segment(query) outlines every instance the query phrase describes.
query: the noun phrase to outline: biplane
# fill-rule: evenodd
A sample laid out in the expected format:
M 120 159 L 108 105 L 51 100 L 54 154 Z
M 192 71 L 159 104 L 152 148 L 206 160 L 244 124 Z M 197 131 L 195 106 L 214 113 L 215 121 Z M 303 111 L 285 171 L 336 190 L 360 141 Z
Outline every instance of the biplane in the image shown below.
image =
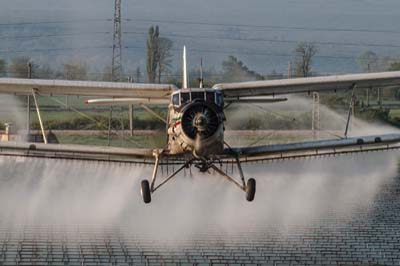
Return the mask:
M 153 193 L 183 170 L 193 166 L 203 173 L 213 170 L 244 191 L 247 201 L 254 201 L 256 190 L 256 179 L 247 177 L 242 169 L 242 163 L 267 160 L 278 160 L 294 158 L 311 157 L 396 149 L 400 141 L 400 134 L 389 134 L 353 137 L 344 137 L 335 139 L 246 147 L 232 147 L 224 139 L 226 116 L 224 110 L 228 105 L 239 103 L 271 103 L 288 100 L 283 95 L 298 93 L 309 93 L 325 91 L 350 90 L 361 88 L 392 86 L 400 85 L 400 72 L 388 72 L 361 74 L 352 74 L 288 79 L 216 84 L 210 88 L 204 88 L 201 80 L 199 88 L 189 88 L 186 64 L 186 52 L 184 51 L 183 77 L 182 88 L 169 84 L 150 84 L 110 82 L 0 78 L 0 93 L 33 96 L 44 136 L 44 129 L 41 121 L 40 110 L 36 100 L 36 96 L 58 96 L 63 95 L 92 96 L 97 98 L 87 101 L 88 104 L 112 104 L 140 105 L 150 112 L 152 105 L 164 105 L 168 107 L 167 118 L 159 117 L 166 124 L 167 140 L 164 149 L 142 149 L 37 143 L 9 142 L 0 142 L 0 155 L 9 155 L 52 158 L 69 158 L 85 160 L 132 160 L 140 163 L 153 164 L 154 168 L 151 178 L 141 181 L 141 194 L 145 203 L 150 203 Z M 166 162 L 178 165 L 171 174 L 160 182 L 157 182 L 159 167 Z M 236 164 L 240 177 L 240 181 L 231 176 L 219 166 L 227 163 Z

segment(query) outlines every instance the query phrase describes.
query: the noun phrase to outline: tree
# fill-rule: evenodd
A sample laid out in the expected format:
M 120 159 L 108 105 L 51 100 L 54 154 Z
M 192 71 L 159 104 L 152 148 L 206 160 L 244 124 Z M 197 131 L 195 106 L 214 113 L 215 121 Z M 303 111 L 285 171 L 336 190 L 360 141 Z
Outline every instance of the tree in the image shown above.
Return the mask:
M 6 74 L 7 70 L 7 63 L 4 59 L 0 59 L 0 77 L 5 77 L 7 73 Z
M 141 77 L 142 75 L 140 67 L 138 67 L 137 66 L 135 75 L 136 81 L 136 83 L 140 83 Z
M 55 74 L 53 69 L 47 64 L 41 65 L 39 66 L 34 64 L 33 66 L 33 70 L 32 77 L 35 78 L 46 79 L 50 79 L 55 78 Z
M 271 80 L 283 79 L 284 77 L 285 76 L 281 73 L 278 73 L 275 69 L 273 70 L 268 74 L 266 75 L 266 79 Z
M 11 60 L 10 71 L 11 76 L 18 78 L 27 78 L 28 76 L 28 64 L 31 60 L 31 58 L 23 56 L 14 58 Z
M 228 59 L 222 62 L 223 73 L 223 77 L 224 81 L 235 82 L 245 81 L 256 80 L 263 80 L 264 78 L 262 75 L 256 72 L 249 69 L 244 63 L 233 56 L 229 56 Z
M 379 70 L 379 58 L 377 54 L 371 51 L 365 51 L 358 57 L 357 61 L 361 68 L 362 68 L 363 72 L 375 72 Z
M 173 46 L 173 42 L 169 39 L 164 37 L 160 37 L 159 39 L 158 37 L 158 42 L 157 49 L 158 47 L 157 58 L 158 78 L 158 83 L 161 83 L 161 80 L 162 74 L 166 73 L 170 70 L 172 61 L 172 56 L 171 51 Z
M 313 58 L 316 54 L 318 52 L 318 48 L 315 44 L 308 42 L 303 42 L 298 44 L 294 51 L 296 55 L 295 64 L 295 71 L 297 76 L 300 77 L 307 77 L 312 75 L 312 66 Z
M 395 61 L 391 62 L 390 67 L 389 65 L 388 71 L 399 71 L 400 69 L 400 60 Z
M 71 80 L 83 80 L 87 79 L 87 70 L 88 68 L 86 64 L 80 61 L 72 61 L 63 65 L 63 75 L 64 79 Z
M 394 59 L 390 64 L 390 66 L 386 69 L 389 71 L 400 71 L 400 59 Z M 398 88 L 394 88 L 394 98 L 398 100 L 400 99 L 400 87 L 396 87 Z
M 156 79 L 156 73 L 158 64 L 157 60 L 158 56 L 158 48 L 159 30 L 158 26 L 151 26 L 149 29 L 148 33 L 147 46 L 147 72 L 148 80 L 150 83 L 154 83 Z
M 103 81 L 108 81 L 112 80 L 112 68 L 111 66 L 108 66 L 104 67 L 101 79 Z

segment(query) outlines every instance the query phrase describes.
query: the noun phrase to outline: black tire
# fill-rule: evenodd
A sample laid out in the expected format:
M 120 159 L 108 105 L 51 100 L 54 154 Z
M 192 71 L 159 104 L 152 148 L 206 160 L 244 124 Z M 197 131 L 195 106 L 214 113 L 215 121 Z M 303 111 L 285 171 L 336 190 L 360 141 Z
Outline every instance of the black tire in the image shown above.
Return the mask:
M 148 180 L 143 180 L 141 183 L 141 194 L 143 198 L 144 204 L 145 202 L 147 204 L 151 202 L 151 197 L 150 186 Z
M 246 198 L 249 202 L 253 201 L 255 196 L 256 190 L 256 180 L 252 178 L 248 179 L 246 187 Z

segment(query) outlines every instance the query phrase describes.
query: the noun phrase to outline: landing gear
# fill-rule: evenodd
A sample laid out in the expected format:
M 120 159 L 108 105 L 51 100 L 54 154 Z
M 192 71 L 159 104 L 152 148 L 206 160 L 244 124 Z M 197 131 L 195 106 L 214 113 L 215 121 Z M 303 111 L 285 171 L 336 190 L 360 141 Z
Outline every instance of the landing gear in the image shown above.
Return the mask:
M 141 183 L 141 194 L 143 198 L 144 204 L 145 202 L 147 204 L 151 202 L 151 195 L 150 186 L 148 180 L 143 180 Z
M 256 180 L 252 178 L 251 178 L 247 181 L 246 190 L 246 200 L 250 202 L 254 200 L 256 189 Z
M 241 178 L 241 182 L 239 182 L 234 178 L 230 176 L 222 170 L 215 165 L 215 161 L 209 160 L 211 161 L 205 160 L 196 164 L 196 158 L 187 161 L 178 169 L 156 186 L 156 181 L 160 159 L 160 153 L 155 153 L 154 155 L 156 159 L 155 162 L 151 183 L 147 180 L 143 180 L 141 183 L 141 194 L 143 198 L 143 202 L 147 204 L 151 202 L 151 195 L 158 189 L 169 181 L 184 169 L 190 167 L 193 163 L 202 172 L 206 172 L 210 169 L 214 170 L 229 181 L 245 192 L 246 200 L 250 202 L 254 200 L 255 196 L 256 188 L 256 180 L 252 178 L 248 179 L 247 184 L 246 182 L 241 165 L 241 163 L 238 157 L 236 157 L 236 162 L 239 173 Z
M 193 159 L 188 161 L 184 164 L 177 170 L 170 175 L 164 180 L 159 184 L 156 187 L 156 182 L 161 153 L 158 151 L 154 151 L 155 160 L 156 158 L 152 177 L 150 185 L 148 180 L 143 180 L 141 183 L 141 192 L 143 199 L 144 203 L 146 203 L 146 204 L 151 202 L 151 194 L 152 194 L 158 189 L 169 181 L 184 169 L 188 167 L 192 164 L 193 160 Z
M 247 185 L 246 183 L 243 171 L 241 165 L 241 163 L 238 157 L 236 157 L 236 162 L 241 179 L 241 184 L 235 179 L 217 167 L 213 164 L 209 167 L 215 170 L 215 171 L 232 183 L 245 192 L 246 196 L 246 200 L 250 202 L 254 200 L 255 196 L 256 188 L 256 183 L 255 179 L 251 178 L 247 181 Z

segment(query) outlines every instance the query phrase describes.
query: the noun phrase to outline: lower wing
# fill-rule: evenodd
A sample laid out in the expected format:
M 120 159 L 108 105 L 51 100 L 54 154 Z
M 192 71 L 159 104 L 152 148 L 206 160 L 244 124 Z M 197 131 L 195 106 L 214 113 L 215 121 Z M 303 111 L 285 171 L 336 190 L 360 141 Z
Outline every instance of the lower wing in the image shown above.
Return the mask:
M 223 153 L 218 156 L 221 163 L 231 163 L 235 162 L 237 157 L 241 162 L 271 161 L 312 157 L 333 156 L 343 154 L 400 149 L 400 134 L 387 134 L 385 135 L 377 135 L 338 139 L 324 140 L 282 144 L 278 144 L 252 147 L 230 148 L 225 149 Z M 105 161 L 122 162 L 144 164 L 153 164 L 157 155 L 160 155 L 161 164 L 180 164 L 185 162 L 189 159 L 193 159 L 186 156 L 179 156 L 164 154 L 162 149 L 142 149 L 111 147 L 78 145 L 70 145 L 31 143 L 7 142 L 0 142 L 0 156 L 32 157 L 39 158 L 66 159 L 97 161 Z
M 70 145 L 34 143 L 10 142 L 0 142 L 0 155 L 3 156 L 29 157 L 40 158 L 65 159 L 96 161 L 110 161 L 127 162 L 147 164 L 154 164 L 154 152 L 161 152 L 161 151 L 150 149 L 139 149 L 127 148 L 80 145 Z
M 381 135 L 364 136 L 348 138 L 312 141 L 284 144 L 269 145 L 252 147 L 234 148 L 228 148 L 224 150 L 225 162 L 229 162 L 229 157 L 238 157 L 243 162 L 278 160 L 312 157 L 331 156 L 343 154 L 390 150 L 396 149 L 400 149 L 400 134 L 387 134 Z

